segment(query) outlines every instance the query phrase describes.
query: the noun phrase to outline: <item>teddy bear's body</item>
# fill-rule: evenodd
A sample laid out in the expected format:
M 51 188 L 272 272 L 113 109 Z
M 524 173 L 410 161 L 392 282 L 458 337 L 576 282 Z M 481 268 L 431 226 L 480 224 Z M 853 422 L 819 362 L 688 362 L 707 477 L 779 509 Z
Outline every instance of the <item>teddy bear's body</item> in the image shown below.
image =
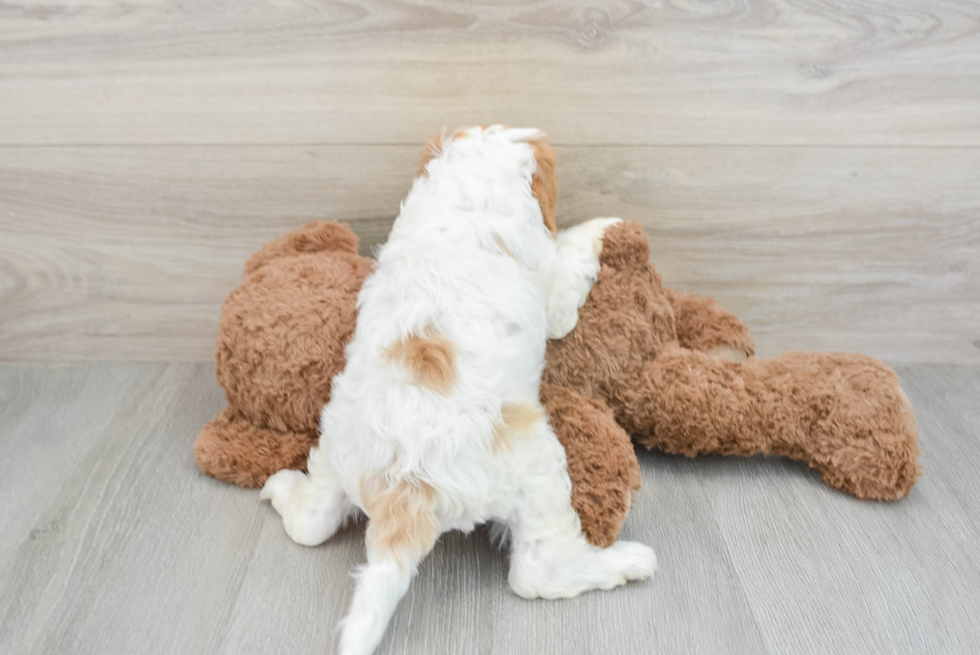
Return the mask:
M 559 341 L 550 341 L 542 394 L 552 419 L 563 426 L 558 432 L 568 452 L 569 468 L 582 467 L 577 445 L 596 432 L 580 427 L 600 423 L 619 441 L 629 442 L 629 435 L 646 447 L 689 456 L 711 453 L 729 455 L 778 454 L 798 460 L 819 471 L 827 484 L 863 499 L 896 499 L 908 494 L 918 475 L 917 431 L 914 414 L 893 370 L 871 357 L 839 353 L 791 353 L 772 359 L 755 359 L 747 329 L 732 315 L 723 311 L 710 299 L 665 290 L 649 258 L 648 244 L 639 223 L 625 223 L 607 232 L 601 257 L 602 268 L 574 331 Z M 581 496 L 577 509 L 597 516 L 585 523 L 593 541 L 606 543 L 629 507 L 628 499 L 605 497 L 603 502 L 589 508 L 597 480 L 576 487 L 573 475 L 573 493 Z M 572 415 L 581 423 L 574 431 L 565 428 Z M 608 435 L 599 442 L 615 441 Z
M 630 434 L 641 444 L 691 456 L 703 453 L 742 455 L 774 453 L 802 461 L 819 471 L 827 484 L 861 498 L 894 499 L 907 495 L 919 472 L 915 417 L 894 372 L 873 358 L 847 354 L 793 353 L 765 361 L 753 358 L 753 344 L 743 324 L 708 298 L 666 290 L 649 260 L 648 244 L 639 224 L 626 222 L 609 230 L 604 237 L 600 273 L 572 333 L 549 344 L 541 396 L 566 453 L 574 505 L 589 541 L 602 546 L 614 542 L 641 482 Z M 315 444 L 319 412 L 330 395 L 330 379 L 344 366 L 344 348 L 356 324 L 356 295 L 374 262 L 357 254 L 357 238 L 346 226 L 327 222 L 311 224 L 267 245 L 247 262 L 243 284 L 226 299 L 218 336 L 217 375 L 230 405 L 202 429 L 194 449 L 203 472 L 244 487 L 258 487 L 277 469 L 305 467 L 307 451 Z
M 226 298 L 219 327 L 216 360 L 216 378 L 224 390 L 229 406 L 203 428 L 194 447 L 201 470 L 215 478 L 249 488 L 260 488 L 269 475 L 284 468 L 305 468 L 308 451 L 316 444 L 319 413 L 330 396 L 331 379 L 344 368 L 344 348 L 355 330 L 357 293 L 373 268 L 373 260 L 357 255 L 358 239 L 346 226 L 328 221 L 305 226 L 264 246 L 246 262 L 244 282 Z

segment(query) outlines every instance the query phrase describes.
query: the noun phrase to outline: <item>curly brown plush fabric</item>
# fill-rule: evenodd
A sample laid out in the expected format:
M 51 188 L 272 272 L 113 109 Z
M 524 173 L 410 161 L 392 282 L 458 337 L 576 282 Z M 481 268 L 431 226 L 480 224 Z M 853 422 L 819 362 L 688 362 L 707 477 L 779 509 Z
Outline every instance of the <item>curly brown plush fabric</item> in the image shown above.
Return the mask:
M 634 495 L 641 487 L 640 471 L 629 435 L 619 426 L 609 408 L 602 402 L 557 385 L 543 384 L 541 391 L 542 402 L 547 409 L 551 423 L 566 453 L 569 476 L 572 482 L 572 504 L 581 520 L 584 532 L 591 543 L 605 547 L 614 543 L 625 519 Z
M 205 472 L 218 479 L 247 488 L 259 488 L 272 472 L 287 468 L 305 469 L 307 457 L 311 448 L 316 445 L 318 437 L 315 429 L 303 431 L 279 431 L 257 426 L 236 409 L 227 406 L 218 416 L 203 427 L 196 441 L 194 449 L 197 458 Z
M 736 316 L 719 308 L 713 299 L 701 297 L 696 294 L 664 289 L 675 315 L 678 344 L 686 348 L 706 352 L 736 353 L 739 360 L 754 356 L 754 344 L 746 328 Z
M 566 450 L 573 502 L 588 540 L 603 547 L 615 542 L 641 480 L 630 434 L 641 444 L 691 456 L 703 453 L 742 455 L 769 453 L 797 459 L 818 470 L 828 485 L 864 499 L 897 499 L 908 493 L 919 474 L 917 432 L 914 414 L 894 372 L 873 358 L 835 353 L 792 353 L 766 361 L 753 358 L 754 345 L 743 323 L 709 299 L 665 289 L 649 258 L 648 244 L 640 225 L 629 221 L 609 229 L 604 238 L 599 277 L 580 313 L 577 327 L 562 340 L 549 342 L 541 395 L 557 435 Z M 344 366 L 344 348 L 355 326 L 355 296 L 374 263 L 357 255 L 357 238 L 345 225 L 324 222 L 311 224 L 267 245 L 249 260 L 242 285 L 231 294 L 224 305 L 218 341 L 217 374 L 230 406 L 201 430 L 194 448 L 201 470 L 219 479 L 246 487 L 259 487 L 273 472 L 286 467 L 304 468 L 307 451 L 315 444 L 319 410 L 329 398 L 331 377 Z
M 372 260 L 357 255 L 359 239 L 346 225 L 330 222 L 312 223 L 266 245 L 247 261 L 243 283 L 224 302 L 218 336 L 215 373 L 230 406 L 202 428 L 193 448 L 202 471 L 223 481 L 249 488 L 260 487 L 269 475 L 283 468 L 305 468 L 307 454 L 316 442 L 319 411 L 329 398 L 332 377 L 344 367 L 344 346 L 351 337 L 356 319 L 356 294 L 374 266 Z
M 329 396 L 332 377 L 344 367 L 344 347 L 352 336 L 356 318 L 355 301 L 359 289 L 373 268 L 372 260 L 357 255 L 358 239 L 344 224 L 326 223 L 309 225 L 266 245 L 247 262 L 245 280 L 226 298 L 218 331 L 217 377 L 230 404 L 256 425 L 280 431 L 315 431 L 320 410 Z
M 545 382 L 605 403 L 601 411 L 611 411 L 619 425 L 643 445 L 690 456 L 711 453 L 730 455 L 776 454 L 799 460 L 820 472 L 825 483 L 862 499 L 892 500 L 906 496 L 920 473 L 917 428 L 914 413 L 894 371 L 879 361 L 866 356 L 837 353 L 791 353 L 769 360 L 752 359 L 753 345 L 743 325 L 709 299 L 665 290 L 649 258 L 647 242 L 639 223 L 625 223 L 611 229 L 605 236 L 599 277 L 571 335 L 549 344 Z M 629 504 L 606 497 L 604 511 L 624 517 Z M 722 346 L 743 355 L 748 361 L 738 362 L 710 354 Z
M 907 494 L 919 475 L 916 420 L 895 372 L 868 356 L 839 353 L 790 353 L 774 359 L 729 362 L 680 348 L 665 350 L 643 373 L 628 423 L 636 428 L 637 440 L 648 447 L 691 456 L 703 453 L 749 456 L 760 452 L 782 455 L 804 462 L 821 473 L 825 483 L 863 499 L 896 499 Z

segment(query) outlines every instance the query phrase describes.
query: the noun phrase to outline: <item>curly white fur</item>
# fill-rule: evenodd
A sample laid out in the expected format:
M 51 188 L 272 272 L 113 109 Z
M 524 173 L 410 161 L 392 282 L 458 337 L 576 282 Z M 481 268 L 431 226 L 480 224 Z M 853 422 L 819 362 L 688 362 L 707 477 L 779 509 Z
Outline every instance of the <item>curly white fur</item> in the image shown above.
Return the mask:
M 571 331 L 598 271 L 602 234 L 619 219 L 596 219 L 553 236 L 544 225 L 541 209 L 530 190 L 536 163 L 529 141 L 544 136 L 536 131 L 495 127 L 458 132 L 429 163 L 406 198 L 374 272 L 359 294 L 356 332 L 347 349 L 347 366 L 333 381 L 332 398 L 322 411 L 320 445 L 310 453 L 308 474 L 283 470 L 270 478 L 261 492 L 282 516 L 287 534 L 300 544 L 316 545 L 331 537 L 353 506 L 364 510 L 371 518 L 366 538 L 367 564 L 358 574 L 352 607 L 342 626 L 341 655 L 372 653 L 419 563 L 444 530 L 472 530 L 476 524 L 494 519 L 506 524 L 511 534 L 510 586 L 526 598 L 568 598 L 590 589 L 605 589 L 652 575 L 657 565 L 653 551 L 642 544 L 622 542 L 603 550 L 587 543 L 571 503 L 565 455 L 538 401 L 547 337 L 560 337 Z

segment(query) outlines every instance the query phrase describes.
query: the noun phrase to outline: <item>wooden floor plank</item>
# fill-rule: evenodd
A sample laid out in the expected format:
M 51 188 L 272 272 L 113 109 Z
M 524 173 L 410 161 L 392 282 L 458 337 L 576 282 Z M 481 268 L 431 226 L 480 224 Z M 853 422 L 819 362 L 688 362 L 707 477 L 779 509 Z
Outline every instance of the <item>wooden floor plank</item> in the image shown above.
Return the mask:
M 5 510 L 0 514 L 0 561 L 5 561 L 11 549 L 28 540 L 44 539 L 47 533 L 61 531 L 66 517 L 57 514 L 42 518 L 38 512 L 63 495 L 64 471 L 93 456 L 93 452 L 110 445 L 99 442 L 105 431 L 118 434 L 113 423 L 117 413 L 148 393 L 164 370 L 165 365 L 113 365 L 111 378 L 90 374 L 88 366 L 80 368 L 63 365 L 1 366 L 0 371 L 0 504 Z M 129 389 L 129 394 L 113 397 L 121 389 Z
M 976 502 L 960 507 L 949 491 L 947 473 L 980 456 L 975 434 L 963 430 L 968 397 L 975 404 L 975 388 L 980 382 L 977 369 L 901 368 L 902 379 L 920 418 L 922 457 L 926 472 L 909 497 L 896 503 L 864 503 L 826 489 L 815 475 L 786 460 L 709 458 L 698 471 L 742 584 L 771 652 L 789 653 L 876 652 L 907 653 L 966 653 L 980 648 L 975 591 L 980 582 Z M 934 412 L 946 396 L 957 398 L 955 416 L 948 422 L 934 421 Z M 980 491 L 975 476 L 958 476 L 956 483 L 975 500 Z M 963 380 L 971 382 L 965 390 L 956 383 Z
M 49 416 L 60 407 L 74 415 L 75 424 L 47 436 L 39 447 L 47 457 L 63 460 L 57 469 L 41 471 L 39 491 L 20 496 L 21 503 L 3 510 L 31 521 L 32 531 L 4 555 L 0 569 L 0 653 L 197 652 L 223 607 L 234 598 L 236 574 L 252 549 L 264 516 L 257 502 L 242 503 L 238 491 L 202 477 L 197 470 L 189 447 L 197 430 L 222 402 L 210 366 L 89 365 L 56 371 L 44 376 L 29 415 L 23 417 L 22 429 L 42 434 L 49 429 Z M 3 440 L 5 461 L 22 452 L 23 446 Z M 78 404 L 89 389 L 99 390 L 99 397 Z M 53 494 L 44 493 L 49 485 L 58 491 Z
M 978 485 L 970 467 L 978 456 L 976 394 L 980 387 L 980 367 L 910 367 L 899 371 L 919 416 L 926 473 L 907 500 L 889 504 L 864 503 L 825 488 L 812 473 L 781 459 L 684 458 L 639 451 L 644 484 L 622 535 L 654 546 L 662 567 L 653 580 L 568 601 L 523 601 L 506 588 L 506 555 L 490 544 L 485 530 L 443 537 L 396 613 L 379 653 L 430 652 L 523 654 L 588 652 L 783 653 L 851 652 L 960 653 L 977 650 L 980 575 Z M 307 549 L 289 542 L 275 513 L 256 493 L 223 485 L 199 474 L 189 448 L 197 430 L 224 403 L 208 364 L 77 364 L 59 368 L 22 364 L 0 364 L 0 489 L 4 510 L 0 518 L 0 653 L 219 653 L 334 652 L 336 621 L 344 614 L 354 585 L 349 573 L 363 560 L 363 525 L 351 525 L 321 547 Z
M 980 492 L 975 464 L 980 457 L 980 376 L 973 375 L 973 369 L 950 366 L 910 367 L 902 370 L 903 385 L 912 398 L 920 401 L 915 405 L 921 433 L 927 474 L 942 491 L 944 501 L 957 511 L 941 511 L 940 516 L 945 528 L 965 541 L 980 542 Z M 973 547 L 973 555 L 980 564 L 980 549 Z
M 596 216 L 617 215 L 642 221 L 649 235 L 653 259 L 668 285 L 713 296 L 744 319 L 755 334 L 760 354 L 767 356 L 793 349 L 862 351 L 893 361 L 980 363 L 980 225 L 979 148 L 677 148 L 559 147 L 561 190 L 557 211 L 565 226 Z M 27 360 L 127 359 L 164 361 L 211 359 L 221 300 L 239 283 L 244 260 L 263 243 L 313 219 L 348 220 L 361 236 L 364 254 L 383 241 L 413 176 L 419 150 L 416 146 L 312 147 L 0 148 L 0 358 Z
M 289 541 L 275 512 L 253 492 L 230 487 L 201 476 L 194 465 L 189 447 L 198 426 L 222 405 L 209 365 L 81 364 L 51 371 L 41 366 L 0 365 L 2 379 L 29 378 L 36 390 L 18 399 L 21 430 L 45 430 L 52 405 L 78 416 L 78 434 L 68 430 L 43 445 L 44 453 L 86 452 L 42 473 L 41 485 L 18 492 L 15 517 L 25 527 L 5 551 L 0 570 L 0 651 L 93 653 L 102 652 L 205 653 L 332 652 L 335 625 L 346 609 L 354 583 L 349 574 L 363 559 L 363 525 L 350 526 L 321 548 L 302 548 Z M 635 504 L 625 535 L 654 545 L 665 568 L 654 580 L 608 593 L 593 593 L 564 602 L 527 602 L 512 594 L 506 584 L 506 555 L 490 544 L 484 528 L 471 535 L 447 534 L 427 561 L 395 617 L 379 652 L 530 653 L 581 652 L 581 648 L 633 652 L 662 647 L 709 653 L 733 644 L 746 651 L 763 652 L 764 646 L 698 487 L 681 484 L 692 472 L 644 469 L 648 492 Z M 4 460 L 24 449 L 16 441 L 5 441 Z M 43 494 L 44 486 L 58 482 L 57 494 Z M 100 389 L 100 399 L 85 398 L 88 389 Z M 677 566 L 687 558 L 697 565 Z
M 20 0 L 9 5 L 0 34 L 0 144 L 202 144 L 415 143 L 434 126 L 502 122 L 546 127 L 561 144 L 833 144 L 980 145 L 980 36 L 978 3 L 966 0 L 872 2 L 767 0 L 703 3 L 579 3 L 568 0 L 540 0 L 534 3 L 396 3 L 373 0 L 250 3 L 246 12 L 204 0 L 169 3 L 120 3 L 92 0 L 67 9 Z
M 574 600 L 546 603 L 522 601 L 503 587 L 493 619 L 497 636 L 492 652 L 501 654 L 530 652 L 557 655 L 565 653 L 717 653 L 721 652 L 768 653 L 767 649 L 726 548 L 720 548 L 721 538 L 708 501 L 695 478 L 697 462 L 638 451 L 644 487 L 635 500 L 620 538 L 644 542 L 655 549 L 660 569 L 652 580 L 607 593 L 591 593 Z

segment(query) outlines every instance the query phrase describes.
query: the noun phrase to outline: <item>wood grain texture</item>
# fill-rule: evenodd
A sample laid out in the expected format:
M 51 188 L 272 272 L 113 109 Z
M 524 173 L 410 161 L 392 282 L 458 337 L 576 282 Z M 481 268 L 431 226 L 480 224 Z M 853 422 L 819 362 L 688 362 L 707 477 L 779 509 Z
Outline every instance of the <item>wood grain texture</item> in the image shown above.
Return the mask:
M 895 362 L 980 362 L 980 187 L 976 183 L 980 148 L 559 147 L 559 221 L 566 226 L 595 216 L 612 215 L 643 221 L 649 236 L 653 260 L 669 286 L 713 296 L 747 321 L 763 357 L 794 349 L 861 351 Z M 222 300 L 239 282 L 245 258 L 263 243 L 313 219 L 348 220 L 361 237 L 364 255 L 384 239 L 410 182 L 419 150 L 416 146 L 265 146 L 261 147 L 0 147 L 0 358 L 27 360 L 127 359 L 132 360 L 209 360 Z
M 543 654 L 608 652 L 775 653 L 885 652 L 963 654 L 980 649 L 980 601 L 974 592 L 980 582 L 980 489 L 974 468 L 980 454 L 979 367 L 907 367 L 898 370 L 919 418 L 926 473 L 907 500 L 885 504 L 860 502 L 824 487 L 815 475 L 784 459 L 703 457 L 692 459 L 639 451 L 643 482 L 623 535 L 653 545 L 662 565 L 653 581 L 563 601 L 524 601 L 506 588 L 506 555 L 490 545 L 485 532 L 446 535 L 425 563 L 397 612 L 378 653 Z M 303 548 L 289 541 L 275 512 L 250 492 L 218 483 L 198 473 L 190 449 L 196 430 L 224 404 L 209 364 L 76 364 L 58 367 L 7 363 L 0 370 L 0 653 L 334 653 L 334 625 L 347 609 L 353 586 L 349 573 L 363 558 L 363 525 L 350 525 L 321 548 Z
M 857 503 L 842 494 L 826 493 L 816 475 L 803 475 L 787 467 L 776 467 L 758 476 L 758 459 L 738 460 L 710 457 L 698 471 L 717 518 L 720 531 L 771 653 L 887 652 L 892 653 L 963 653 L 976 651 L 980 632 L 975 591 L 980 583 L 978 484 L 973 464 L 980 458 L 980 420 L 976 400 L 980 395 L 980 371 L 975 368 L 900 368 L 901 379 L 918 416 L 925 474 L 907 499 L 893 504 Z
M 242 5 L 193 0 L 178 3 L 95 0 L 65 6 L 18 0 L 5 4 L 0 49 L 0 144 L 200 144 L 417 143 L 423 133 L 445 123 L 452 125 L 503 122 L 547 127 L 560 144 L 855 144 L 980 145 L 980 5 L 973 1 L 719 0 L 715 1 L 582 3 L 569 0 L 469 3 L 446 0 L 418 3 L 371 0 L 255 1 Z

